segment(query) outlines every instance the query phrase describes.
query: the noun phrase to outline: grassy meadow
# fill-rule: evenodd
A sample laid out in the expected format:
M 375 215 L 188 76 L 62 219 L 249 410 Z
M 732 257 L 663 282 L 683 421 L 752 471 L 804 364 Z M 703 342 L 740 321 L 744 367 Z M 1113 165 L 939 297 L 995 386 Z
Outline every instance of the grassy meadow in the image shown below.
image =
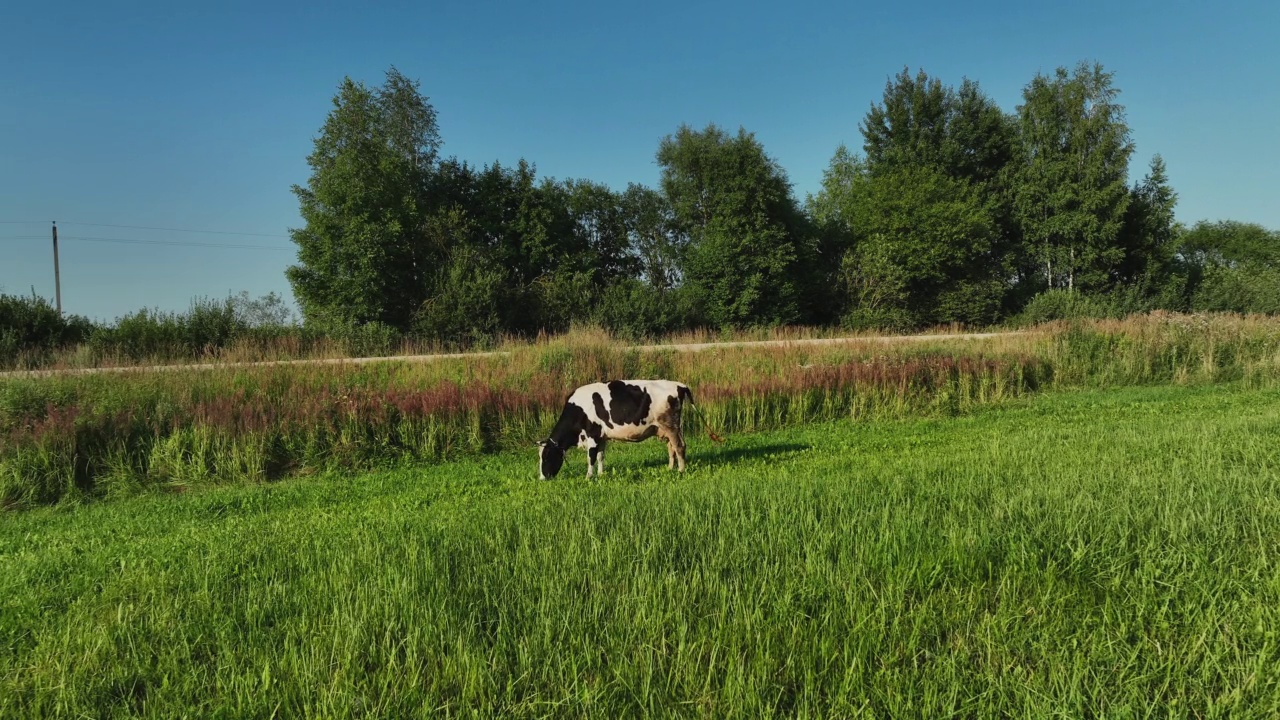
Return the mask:
M 1237 381 L 1222 384 L 1055 392 L 973 408 L 964 415 L 843 420 L 733 436 L 725 446 L 694 438 L 687 475 L 668 474 L 663 447 L 654 442 L 615 449 L 606 478 L 591 483 L 572 471 L 556 482 L 538 482 L 531 449 L 369 473 L 331 472 L 304 479 L 39 508 L 0 517 L 0 717 L 1105 717 L 1272 718 L 1280 714 L 1280 392 Z M 586 464 L 576 452 L 566 470 Z
M 180 491 L 217 484 L 256 483 L 335 470 L 362 471 L 448 460 L 525 447 L 549 431 L 569 391 L 580 383 L 619 377 L 668 377 L 690 383 L 707 420 L 722 434 L 760 431 L 829 420 L 955 415 L 1048 389 L 1236 381 L 1267 388 L 1280 379 L 1280 320 L 1258 317 L 1153 315 L 1126 320 L 1044 325 L 1024 333 L 989 339 L 947 339 L 894 343 L 869 340 L 825 345 L 729 346 L 684 353 L 665 346 L 634 349 L 601 333 L 584 332 L 508 348 L 505 355 L 410 362 L 245 367 L 218 363 L 207 369 L 0 378 L 0 510 L 161 490 Z

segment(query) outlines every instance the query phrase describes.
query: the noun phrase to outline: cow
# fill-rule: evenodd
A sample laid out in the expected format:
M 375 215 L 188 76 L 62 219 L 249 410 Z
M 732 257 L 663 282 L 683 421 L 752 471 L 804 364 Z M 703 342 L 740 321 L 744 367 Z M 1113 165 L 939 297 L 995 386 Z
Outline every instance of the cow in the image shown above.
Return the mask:
M 685 444 L 682 429 L 682 413 L 685 402 L 694 407 L 691 389 L 683 383 L 666 380 L 614 380 L 587 384 L 579 387 L 568 396 L 558 421 L 547 439 L 538 441 L 541 479 L 548 479 L 555 476 L 561 468 L 566 453 L 571 447 L 578 446 L 587 450 L 587 478 L 592 476 L 593 466 L 598 476 L 604 472 L 604 455 L 608 441 L 638 442 L 657 436 L 666 441 L 669 459 L 668 470 L 678 466 L 680 473 L 686 469 Z

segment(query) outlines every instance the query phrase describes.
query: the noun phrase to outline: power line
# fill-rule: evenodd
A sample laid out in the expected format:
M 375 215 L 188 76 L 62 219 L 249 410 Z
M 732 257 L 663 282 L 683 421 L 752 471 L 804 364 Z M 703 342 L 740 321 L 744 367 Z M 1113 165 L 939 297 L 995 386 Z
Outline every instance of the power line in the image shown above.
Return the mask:
M 295 250 L 290 247 L 240 244 L 231 244 L 153 240 L 126 238 L 109 238 L 60 235 L 60 240 L 65 240 L 108 243 L 170 246 L 183 247 L 203 247 L 237 249 Z M 0 240 L 45 240 L 45 236 L 10 236 L 8 237 L 0 237 Z
M 292 247 L 255 245 L 241 244 L 225 244 L 215 243 L 151 240 L 120 238 L 109 238 L 74 236 L 63 236 L 63 239 L 79 241 L 131 244 L 162 245 L 185 247 L 202 247 L 248 249 L 295 250 Z
M 66 221 L 59 221 L 66 225 L 75 225 L 93 227 L 104 227 L 130 229 L 139 229 L 172 232 L 180 232 L 202 234 L 235 235 L 239 236 L 266 237 L 288 238 L 288 235 L 278 234 L 254 233 L 229 231 L 188 229 L 125 225 L 89 223 Z
M 76 222 L 70 221 L 59 221 L 66 225 L 74 225 L 90 227 L 104 227 L 128 229 L 135 229 L 202 234 L 232 235 L 241 236 L 288 238 L 289 235 L 215 230 L 205 230 L 126 225 Z M 50 221 L 0 221 L 0 225 L 24 225 L 49 224 Z

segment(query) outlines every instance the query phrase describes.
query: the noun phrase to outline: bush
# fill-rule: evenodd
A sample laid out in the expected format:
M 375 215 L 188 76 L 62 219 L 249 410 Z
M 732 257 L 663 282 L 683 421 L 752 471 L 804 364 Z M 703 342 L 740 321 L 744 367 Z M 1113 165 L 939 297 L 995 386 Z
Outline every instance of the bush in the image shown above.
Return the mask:
M 144 309 L 118 318 L 113 327 L 100 329 L 89 339 L 93 353 L 99 357 L 120 356 L 135 361 L 151 359 L 166 360 L 190 357 L 199 358 L 215 354 L 227 346 L 248 328 L 237 317 L 236 308 L 230 299 L 223 301 L 196 299 L 186 314 Z
M 1047 290 L 1033 297 L 1019 314 L 1010 319 L 1009 324 L 1015 327 L 1026 327 L 1058 320 L 1089 319 L 1120 319 L 1136 313 L 1148 312 L 1157 308 L 1156 300 L 1146 297 L 1138 288 L 1123 288 L 1107 293 L 1094 293 L 1088 294 L 1077 291 L 1062 289 Z
M 351 326 L 336 334 L 337 338 L 345 342 L 348 355 L 354 357 L 368 357 L 385 356 L 391 354 L 404 339 L 402 334 L 395 328 L 377 321 Z
M 94 330 L 93 322 L 79 316 L 62 316 L 48 301 L 33 294 L 30 298 L 0 294 L 0 367 L 15 367 L 21 364 L 37 364 L 57 350 L 85 341 Z
M 517 313 L 519 303 L 504 270 L 497 262 L 480 252 L 464 247 L 455 250 L 447 263 L 439 270 L 435 285 L 439 290 L 434 296 L 425 301 L 415 314 L 412 324 L 414 334 L 450 345 L 473 346 L 491 343 L 508 323 L 508 318 Z
M 918 325 L 911 313 L 901 307 L 886 306 L 876 307 L 854 306 L 841 319 L 841 326 L 846 329 L 857 331 L 871 330 L 891 332 L 903 332 L 913 329 Z
M 629 340 L 641 340 L 654 338 L 696 326 L 699 315 L 696 303 L 692 293 L 684 289 L 661 291 L 639 280 L 623 280 L 605 289 L 593 314 L 595 321 L 618 337 Z
M 1191 302 L 1194 311 L 1226 311 L 1231 312 L 1273 314 L 1280 313 L 1280 269 L 1256 263 L 1247 263 L 1234 266 L 1219 265 L 1207 267 L 1202 281 L 1193 294 Z
M 530 289 L 538 307 L 537 322 L 538 329 L 544 332 L 557 334 L 568 331 L 573 324 L 590 318 L 598 304 L 597 300 L 601 289 L 594 270 L 583 271 L 557 270 L 534 280 Z

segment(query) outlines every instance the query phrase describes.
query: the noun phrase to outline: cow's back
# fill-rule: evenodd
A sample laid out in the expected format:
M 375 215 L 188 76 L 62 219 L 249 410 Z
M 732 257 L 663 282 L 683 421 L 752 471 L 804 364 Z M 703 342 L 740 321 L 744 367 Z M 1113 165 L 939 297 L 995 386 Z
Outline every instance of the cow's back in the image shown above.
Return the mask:
M 602 426 L 605 435 L 617 439 L 628 439 L 643 430 L 644 437 L 651 436 L 659 423 L 672 416 L 672 410 L 679 407 L 682 387 L 688 393 L 687 385 L 675 381 L 659 380 L 628 379 L 586 384 L 576 389 L 569 401 L 585 410 L 590 420 Z

